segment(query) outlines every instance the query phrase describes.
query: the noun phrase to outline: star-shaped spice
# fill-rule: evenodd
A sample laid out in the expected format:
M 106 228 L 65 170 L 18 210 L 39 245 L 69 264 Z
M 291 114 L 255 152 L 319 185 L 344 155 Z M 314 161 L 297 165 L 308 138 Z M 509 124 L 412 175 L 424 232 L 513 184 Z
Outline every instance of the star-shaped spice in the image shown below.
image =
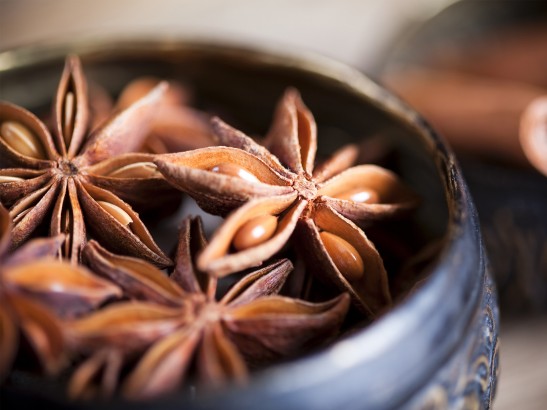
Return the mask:
M 122 287 L 128 296 L 141 300 L 113 307 L 70 324 L 70 331 L 74 345 L 98 353 L 80 367 L 72 378 L 71 390 L 74 395 L 84 394 L 89 388 L 95 374 L 108 367 L 109 352 L 112 361 L 116 356 L 115 351 L 138 350 L 148 343 L 153 343 L 129 374 L 121 386 L 122 394 L 133 398 L 151 397 L 178 388 L 190 371 L 207 386 L 218 386 L 231 381 L 242 382 L 247 378 L 248 366 L 255 367 L 280 358 L 291 357 L 335 335 L 345 317 L 349 304 L 349 297 L 345 294 L 324 303 L 311 303 L 277 295 L 292 267 L 288 260 L 281 260 L 248 274 L 234 285 L 221 299 L 217 301 L 217 279 L 194 269 L 194 255 L 200 252 L 206 244 L 199 219 L 186 219 L 182 225 L 174 272 L 169 278 L 148 263 L 136 259 L 112 254 L 91 240 L 84 251 L 85 259 L 94 271 L 111 279 Z M 112 391 L 115 378 L 110 376 L 110 385 L 102 380 L 103 390 Z M 116 309 L 127 312 L 123 322 Z M 139 314 L 129 313 L 132 308 Z M 177 310 L 180 316 L 173 315 Z
M 392 172 L 374 165 L 360 165 L 351 167 L 357 155 L 356 147 L 348 146 L 335 153 L 329 160 L 314 169 L 317 141 L 315 120 L 295 90 L 289 89 L 278 105 L 273 123 L 262 147 L 242 133 L 215 119 L 213 124 L 221 146 L 206 148 L 186 153 L 160 155 L 155 162 L 168 181 L 193 197 L 205 211 L 222 215 L 232 211 L 198 259 L 198 267 L 212 275 L 223 276 L 242 269 L 259 264 L 279 251 L 294 233 L 298 236 L 297 246 L 301 247 L 312 272 L 322 278 L 324 282 L 335 284 L 340 290 L 349 292 L 358 308 L 374 317 L 391 303 L 386 272 L 381 257 L 372 243 L 354 221 L 364 226 L 401 213 L 416 206 L 416 197 Z
M 7 210 L 0 204 L 0 382 L 8 373 L 17 353 L 21 333 L 33 349 L 46 373 L 55 375 L 67 362 L 67 354 L 60 316 L 69 317 L 91 310 L 109 298 L 121 296 L 121 291 L 117 286 L 92 274 L 83 268 L 59 261 L 57 257 L 63 240 L 62 235 L 52 238 L 32 240 L 12 254 L 7 254 L 12 224 Z
M 156 244 L 137 214 L 126 201 L 141 209 L 155 207 L 172 199 L 174 194 L 157 170 L 150 154 L 128 153 L 137 150 L 146 138 L 156 105 L 161 103 L 167 85 L 160 84 L 146 96 L 102 123 L 99 127 L 91 131 L 93 124 L 89 107 L 87 83 L 78 58 L 68 56 L 58 88 L 53 108 L 51 133 L 43 122 L 24 108 L 5 102 L 0 102 L 0 192 L 0 201 L 8 207 L 14 222 L 12 238 L 14 248 L 22 244 L 48 219 L 50 235 L 66 234 L 63 255 L 77 262 L 89 233 L 114 251 L 144 258 L 160 266 L 170 265 L 170 260 Z
M 173 81 L 169 81 L 170 86 L 166 96 L 158 107 L 150 127 L 150 132 L 144 143 L 143 150 L 154 154 L 177 152 L 206 147 L 214 144 L 213 133 L 208 116 L 204 113 L 188 105 L 189 93 L 182 85 Z M 125 109 L 135 102 L 142 98 L 161 82 L 159 79 L 151 77 L 141 77 L 134 80 L 123 89 L 116 104 L 116 110 Z

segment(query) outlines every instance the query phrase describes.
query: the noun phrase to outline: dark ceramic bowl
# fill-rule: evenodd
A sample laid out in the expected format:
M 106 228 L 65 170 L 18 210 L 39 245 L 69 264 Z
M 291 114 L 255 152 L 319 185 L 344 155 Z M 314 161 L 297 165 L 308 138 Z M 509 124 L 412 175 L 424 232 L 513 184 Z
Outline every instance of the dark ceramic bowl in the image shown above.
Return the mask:
M 421 244 L 440 239 L 443 247 L 428 269 L 429 277 L 378 321 L 325 349 L 303 358 L 256 373 L 248 387 L 222 391 L 194 399 L 180 393 L 154 402 L 130 403 L 114 400 L 100 405 L 104 408 L 128 408 L 271 409 L 300 409 L 485 408 L 490 406 L 495 390 L 498 365 L 498 314 L 495 295 L 488 271 L 475 209 L 453 154 L 416 113 L 358 72 L 340 64 L 313 56 L 284 54 L 200 43 L 132 42 L 82 43 L 66 47 L 45 47 L 16 50 L 0 53 L 0 97 L 35 110 L 48 108 L 66 53 L 79 53 L 88 76 L 115 93 L 132 78 L 145 74 L 180 79 L 193 85 L 197 105 L 219 114 L 251 134 L 261 134 L 267 129 L 275 102 L 287 86 L 297 87 L 318 121 L 320 151 L 326 154 L 346 142 L 365 142 L 380 138 L 390 148 L 391 166 L 424 200 L 413 222 Z M 16 375 L 1 390 L 2 409 L 36 406 L 38 402 L 65 408 L 93 407 L 99 403 L 68 403 L 58 387 L 23 375 Z
M 521 169 L 513 166 L 490 162 L 480 158 L 461 155 L 460 159 L 464 174 L 476 203 L 487 250 L 492 264 L 492 271 L 499 289 L 500 303 L 504 312 L 512 314 L 547 312 L 547 262 L 545 246 L 547 242 L 547 178 L 533 169 Z M 495 39 L 497 33 L 534 26 L 547 25 L 547 1 L 500 0 L 484 1 L 463 0 L 455 3 L 438 13 L 393 47 L 393 52 L 384 65 L 384 70 L 411 64 L 434 65 L 447 48 L 465 56 L 469 46 L 488 39 Z M 547 80 L 547 66 L 544 72 Z

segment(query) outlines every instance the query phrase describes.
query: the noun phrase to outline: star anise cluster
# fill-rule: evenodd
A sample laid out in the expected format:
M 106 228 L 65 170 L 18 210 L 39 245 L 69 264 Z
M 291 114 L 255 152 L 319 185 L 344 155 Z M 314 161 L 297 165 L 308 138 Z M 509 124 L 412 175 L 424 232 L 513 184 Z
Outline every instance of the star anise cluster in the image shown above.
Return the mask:
M 325 338 L 332 336 L 333 329 L 339 329 L 348 309 L 349 299 L 345 294 L 324 303 L 312 303 L 278 295 L 292 267 L 287 259 L 275 261 L 247 274 L 235 283 L 225 295 L 219 299 L 216 278 L 201 272 L 195 268 L 194 257 L 207 245 L 199 219 L 186 219 L 181 227 L 175 269 L 168 277 L 144 260 L 111 254 L 95 242 L 90 242 L 84 252 L 88 264 L 94 271 L 119 285 L 131 302 L 121 303 L 68 323 L 68 338 L 75 349 L 92 354 L 91 359 L 79 368 L 72 379 L 71 390 L 74 395 L 86 394 L 89 389 L 96 390 L 92 383 L 97 372 L 102 370 L 104 346 L 108 346 L 119 361 L 130 360 L 135 352 L 145 352 L 125 378 L 121 386 L 122 392 L 129 397 L 151 397 L 178 387 L 194 366 L 193 375 L 201 385 L 218 386 L 231 381 L 242 382 L 246 380 L 249 366 L 259 366 L 281 358 L 292 357 Z M 104 394 L 116 390 L 119 377 L 112 377 L 99 383 Z
M 324 281 L 350 294 L 355 305 L 365 313 L 374 316 L 389 306 L 391 302 L 387 276 L 381 256 L 359 225 L 366 226 L 407 211 L 416 206 L 416 197 L 392 172 L 374 165 L 360 165 L 352 167 L 357 155 L 357 147 L 350 145 L 341 149 L 314 170 L 317 147 L 317 133 L 315 121 L 296 90 L 289 89 L 279 103 L 271 128 L 262 145 L 216 118 L 212 122 L 221 146 L 158 156 L 155 162 L 167 180 L 193 197 L 201 207 L 209 212 L 228 216 L 198 260 L 198 267 L 212 275 L 219 277 L 256 265 L 280 251 L 290 238 L 298 237 L 296 244 L 300 247 L 311 271 Z
M 130 398 L 147 398 L 193 385 L 200 389 L 245 382 L 251 373 L 273 363 L 307 353 L 335 339 L 348 324 L 347 311 L 353 308 L 357 317 L 373 319 L 392 305 L 388 274 L 379 251 L 365 233 L 367 228 L 409 213 L 417 205 L 417 198 L 392 172 L 374 165 L 354 165 L 359 149 L 353 145 L 342 148 L 317 166 L 317 132 L 315 120 L 296 90 L 289 89 L 279 102 L 270 131 L 260 143 L 219 120 L 188 106 L 189 94 L 181 84 L 142 77 L 127 85 L 116 102 L 99 86 L 87 81 L 78 58 L 68 56 L 54 100 L 52 114 L 39 117 L 21 107 L 2 101 L 0 107 L 0 380 L 10 384 L 10 370 L 29 355 L 47 375 L 69 374 L 68 395 L 79 398 L 117 394 Z M 226 218 L 207 242 L 199 217 L 176 216 L 180 230 L 173 262 L 158 245 L 145 224 L 149 216 L 169 216 L 181 199 L 185 192 L 206 212 Z M 331 290 L 326 293 L 309 293 L 310 284 Z M 293 270 L 293 262 L 304 268 Z

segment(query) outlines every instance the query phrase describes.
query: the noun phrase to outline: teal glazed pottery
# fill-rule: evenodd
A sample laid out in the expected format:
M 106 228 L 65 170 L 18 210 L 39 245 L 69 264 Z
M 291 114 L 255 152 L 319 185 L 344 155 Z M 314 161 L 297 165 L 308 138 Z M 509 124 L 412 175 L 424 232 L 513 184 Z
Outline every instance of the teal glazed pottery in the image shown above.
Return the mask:
M 476 211 L 458 165 L 451 151 L 419 115 L 357 71 L 332 61 L 310 55 L 249 49 L 217 44 L 134 40 L 118 42 L 95 42 L 21 49 L 0 53 L 0 98 L 17 103 L 37 112 L 48 107 L 66 54 L 75 53 L 81 56 L 88 77 L 116 93 L 131 79 L 143 75 L 179 79 L 192 86 L 197 105 L 224 118 L 252 135 L 260 135 L 267 129 L 275 102 L 287 86 L 297 87 L 318 121 L 320 153 L 325 154 L 348 142 L 366 144 L 374 137 L 389 146 L 390 165 L 422 198 L 422 204 L 413 221 L 419 244 L 434 241 L 441 244 L 439 254 L 427 268 L 428 276 L 390 311 L 366 328 L 354 332 L 327 348 L 296 360 L 272 367 L 254 374 L 249 385 L 243 388 L 233 388 L 194 397 L 181 393 L 150 402 L 127 402 L 119 399 L 103 402 L 70 402 L 64 397 L 63 386 L 24 374 L 14 374 L 0 390 L 2 409 L 43 406 L 64 408 L 141 409 L 314 409 L 489 408 L 494 396 L 498 371 L 498 312 L 495 293 L 484 252 Z

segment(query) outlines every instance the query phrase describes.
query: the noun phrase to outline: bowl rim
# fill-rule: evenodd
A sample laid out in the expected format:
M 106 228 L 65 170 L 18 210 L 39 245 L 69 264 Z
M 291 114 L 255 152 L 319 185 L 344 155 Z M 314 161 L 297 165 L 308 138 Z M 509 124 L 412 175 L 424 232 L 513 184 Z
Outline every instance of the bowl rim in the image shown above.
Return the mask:
M 365 329 L 321 351 L 306 357 L 266 369 L 253 376 L 248 387 L 222 390 L 208 397 L 203 405 L 228 398 L 240 400 L 243 392 L 249 397 L 248 403 L 259 403 L 264 407 L 264 397 L 276 397 L 281 393 L 286 399 L 299 394 L 313 400 L 313 390 L 320 386 L 327 386 L 334 380 L 348 380 L 348 374 L 360 369 L 369 368 L 371 374 L 381 370 L 381 357 L 391 352 L 409 335 L 419 335 L 423 329 L 433 330 L 427 319 L 429 315 L 436 314 L 439 320 L 449 321 L 453 329 L 452 335 L 434 335 L 442 346 L 441 351 L 432 353 L 429 366 L 412 380 L 400 380 L 397 388 L 402 388 L 407 398 L 417 391 L 423 381 L 432 376 L 458 347 L 464 334 L 470 327 L 482 293 L 482 285 L 485 279 L 485 261 L 477 214 L 455 156 L 441 137 L 410 107 L 357 70 L 335 60 L 307 51 L 281 49 L 277 47 L 249 45 L 216 39 L 147 38 L 130 38 L 78 40 L 67 43 L 46 43 L 0 51 L 0 73 L 26 68 L 38 63 L 62 60 L 65 55 L 77 53 L 85 60 L 86 56 L 102 56 L 115 52 L 117 57 L 137 52 L 155 53 L 190 52 L 222 56 L 240 61 L 259 63 L 263 65 L 299 71 L 334 83 L 345 92 L 350 93 L 400 119 L 419 139 L 435 162 L 436 169 L 441 178 L 448 210 L 448 225 L 439 261 L 422 287 Z M 386 394 L 392 390 L 370 391 L 374 403 L 390 402 Z M 422 357 L 430 346 L 423 337 L 422 343 L 413 342 L 413 347 L 417 348 Z M 331 403 L 326 399 L 320 403 L 316 397 L 317 408 L 331 408 Z M 447 306 L 449 301 L 458 302 L 447 311 L 441 311 L 437 306 Z M 347 388 L 356 389 L 349 382 Z M 468 252 L 473 247 L 479 252 Z M 291 378 L 284 376 L 289 371 Z

